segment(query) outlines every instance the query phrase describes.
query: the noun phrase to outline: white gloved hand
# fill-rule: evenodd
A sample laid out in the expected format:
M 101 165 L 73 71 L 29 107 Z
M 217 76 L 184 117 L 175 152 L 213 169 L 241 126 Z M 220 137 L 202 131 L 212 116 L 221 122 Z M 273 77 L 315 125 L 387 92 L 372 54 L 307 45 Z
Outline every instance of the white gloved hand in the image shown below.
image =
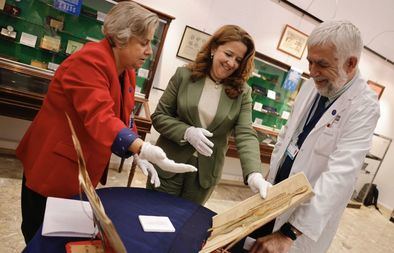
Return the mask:
M 158 174 L 156 170 L 152 164 L 146 160 L 142 159 L 141 160 L 137 154 L 135 154 L 134 157 L 134 159 L 139 168 L 140 168 L 144 175 L 150 177 L 150 183 L 155 186 L 155 188 L 159 187 L 160 185 L 160 180 L 158 176 Z
M 261 173 L 254 172 L 250 174 L 249 173 L 247 181 L 249 186 L 254 193 L 255 193 L 259 192 L 261 197 L 264 199 L 266 198 L 268 189 L 270 187 L 272 187 L 272 184 L 266 181 L 263 177 Z
M 211 156 L 213 152 L 212 149 L 214 145 L 207 137 L 211 137 L 214 135 L 213 134 L 205 129 L 201 128 L 197 128 L 192 126 L 192 127 L 187 128 L 184 135 L 184 139 L 188 141 L 197 151 L 199 153 L 205 156 Z
M 197 172 L 197 168 L 191 165 L 182 163 L 177 163 L 173 160 L 166 158 L 164 159 L 160 160 L 156 163 L 157 167 L 158 165 L 162 170 L 174 173 Z
M 191 165 L 182 163 L 175 163 L 174 161 L 167 158 L 165 153 L 164 152 L 160 147 L 156 146 L 153 145 L 148 142 L 144 142 L 142 145 L 141 150 L 139 156 L 140 159 L 144 159 L 149 161 L 155 164 L 165 171 L 176 173 L 194 172 L 198 169 Z

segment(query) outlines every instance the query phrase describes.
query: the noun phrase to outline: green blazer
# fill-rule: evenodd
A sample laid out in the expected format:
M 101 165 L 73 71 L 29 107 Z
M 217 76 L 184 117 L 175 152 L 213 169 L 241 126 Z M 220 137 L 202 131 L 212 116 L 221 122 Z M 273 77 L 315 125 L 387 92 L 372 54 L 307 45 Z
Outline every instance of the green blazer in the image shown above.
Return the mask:
M 228 98 L 223 88 L 221 95 L 216 115 L 207 130 L 213 133 L 213 137 L 209 138 L 214 144 L 212 157 L 208 157 L 198 154 L 198 160 L 199 180 L 201 187 L 207 188 L 217 184 L 221 177 L 225 155 L 228 148 L 228 138 L 234 129 L 236 144 L 240 157 L 244 180 L 246 180 L 247 175 L 253 172 L 262 172 L 259 145 L 256 133 L 252 126 L 251 108 L 252 110 L 251 88 L 245 83 L 243 93 L 235 99 Z M 156 144 L 162 148 L 169 158 L 177 162 L 187 163 L 195 151 L 194 147 L 184 140 L 184 133 L 189 126 L 201 127 L 198 110 L 198 105 L 204 85 L 205 79 L 203 78 L 195 82 L 190 81 L 191 71 L 185 67 L 179 67 L 170 80 L 168 85 L 161 98 L 155 111 L 152 115 L 153 126 L 160 134 Z M 170 178 L 176 174 L 167 172 L 158 169 L 159 175 L 164 178 Z

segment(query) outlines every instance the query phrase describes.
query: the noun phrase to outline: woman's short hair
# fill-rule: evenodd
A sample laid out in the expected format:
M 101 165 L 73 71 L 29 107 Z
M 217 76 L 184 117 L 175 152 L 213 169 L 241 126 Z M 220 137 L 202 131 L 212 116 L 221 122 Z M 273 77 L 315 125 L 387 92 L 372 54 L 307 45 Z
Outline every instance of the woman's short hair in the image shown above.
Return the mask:
M 319 45 L 324 45 L 331 44 L 336 47 L 336 51 L 337 57 L 343 61 L 351 57 L 356 57 L 359 61 L 363 47 L 363 43 L 362 39 L 361 34 L 358 28 L 349 21 L 340 20 L 338 21 L 327 21 L 320 24 L 313 30 L 308 39 L 307 43 L 308 47 Z
M 144 8 L 132 1 L 123 1 L 115 5 L 108 13 L 104 21 L 103 30 L 102 28 L 103 33 L 110 41 L 114 43 L 118 46 L 122 46 L 126 45 L 130 38 L 135 37 L 146 37 L 148 33 L 152 30 L 156 29 L 158 22 L 158 16 Z
M 191 78 L 193 82 L 208 75 L 212 65 L 212 59 L 211 54 L 212 50 L 216 49 L 220 46 L 228 42 L 238 41 L 243 43 L 247 47 L 247 51 L 238 68 L 234 73 L 224 80 L 221 80 L 225 86 L 225 90 L 227 95 L 232 98 L 235 98 L 243 92 L 242 87 L 250 76 L 254 67 L 254 63 L 253 63 L 255 51 L 255 46 L 252 38 L 245 30 L 238 26 L 234 25 L 225 25 L 218 29 L 204 45 L 197 55 L 195 61 L 187 66 L 192 71 Z

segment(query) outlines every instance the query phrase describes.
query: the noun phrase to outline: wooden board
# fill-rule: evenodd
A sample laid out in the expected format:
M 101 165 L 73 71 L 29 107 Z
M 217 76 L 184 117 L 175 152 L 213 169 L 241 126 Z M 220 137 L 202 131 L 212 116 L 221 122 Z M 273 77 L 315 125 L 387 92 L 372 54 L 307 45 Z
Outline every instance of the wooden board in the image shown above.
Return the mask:
M 106 247 L 111 249 L 106 249 L 105 252 L 128 253 L 115 227 L 110 219 L 105 212 L 104 208 L 100 199 L 94 187 L 91 182 L 89 175 L 86 168 L 86 163 L 83 154 L 81 146 L 71 121 L 68 115 L 66 114 L 67 119 L 69 124 L 72 135 L 72 140 L 77 154 L 78 160 L 79 174 L 78 176 L 80 185 L 88 200 L 91 206 L 94 216 L 94 220 L 96 225 L 97 225 L 103 241 L 107 245 Z
M 301 172 L 271 187 L 268 191 L 267 198 L 263 199 L 257 194 L 241 202 L 232 208 L 224 212 L 213 217 L 212 232 L 206 243 L 200 253 L 208 253 L 225 246 L 229 247 L 231 246 L 258 228 L 272 220 L 289 209 L 297 206 L 309 199 L 314 195 L 311 187 L 307 179 L 304 174 Z

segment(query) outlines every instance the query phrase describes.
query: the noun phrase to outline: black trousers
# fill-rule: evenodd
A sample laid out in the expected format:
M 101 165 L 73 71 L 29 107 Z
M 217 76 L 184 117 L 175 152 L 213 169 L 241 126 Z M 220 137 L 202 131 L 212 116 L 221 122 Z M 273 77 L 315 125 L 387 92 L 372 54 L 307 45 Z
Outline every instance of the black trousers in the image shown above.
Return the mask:
M 258 239 L 260 237 L 266 236 L 272 233 L 275 223 L 275 219 L 273 220 L 259 228 L 247 236 L 254 238 L 254 239 Z M 244 238 L 241 240 L 229 250 L 232 253 L 246 253 L 249 251 L 244 250 L 243 247 L 245 240 L 245 238 Z
M 40 227 L 43 221 L 45 210 L 47 197 L 41 195 L 33 191 L 26 186 L 25 183 L 26 179 L 23 175 L 21 194 L 22 223 L 21 226 L 22 233 L 24 237 L 26 244 L 33 238 L 36 232 Z

